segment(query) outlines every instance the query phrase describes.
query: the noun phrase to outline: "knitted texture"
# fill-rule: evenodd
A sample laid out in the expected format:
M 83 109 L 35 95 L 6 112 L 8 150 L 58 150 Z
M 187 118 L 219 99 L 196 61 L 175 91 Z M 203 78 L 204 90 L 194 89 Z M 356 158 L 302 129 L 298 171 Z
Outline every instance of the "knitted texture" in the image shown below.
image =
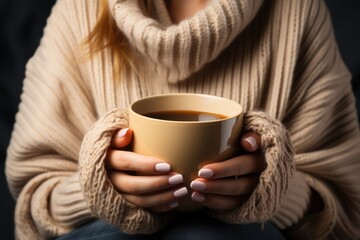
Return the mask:
M 257 133 L 261 139 L 261 149 L 264 153 L 267 165 L 265 170 L 261 174 L 258 185 L 253 192 L 248 200 L 240 207 L 234 210 L 230 213 L 220 214 L 214 214 L 218 218 L 229 223 L 260 222 L 264 222 L 269 220 L 281 206 L 282 200 L 287 190 L 289 182 L 295 170 L 295 167 L 293 159 L 294 155 L 294 150 L 291 143 L 289 134 L 280 122 L 273 119 L 263 112 L 249 112 L 245 114 L 244 123 L 244 132 L 251 131 Z
M 85 199 L 89 207 L 94 215 L 118 227 L 123 231 L 131 234 L 136 233 L 152 233 L 156 231 L 166 223 L 170 220 L 164 217 L 160 218 L 155 214 L 150 214 L 147 210 L 138 207 L 125 201 L 116 191 L 107 177 L 104 161 L 112 137 L 115 130 L 123 128 L 127 126 L 127 113 L 120 109 L 116 109 L 109 112 L 93 125 L 85 137 L 81 149 L 79 162 L 80 178 L 80 182 Z
M 281 205 L 279 209 L 271 219 L 270 221 L 280 229 L 286 229 L 288 225 L 289 227 L 299 222 L 305 215 L 307 210 L 304 206 L 309 206 L 310 202 L 310 191 L 311 191 L 310 187 L 307 183 L 304 178 L 303 173 L 299 172 L 300 171 L 295 171 L 293 176 L 289 182 L 287 191 L 284 196 L 281 200 Z
M 115 76 L 113 55 L 107 47 L 88 60 L 82 48 L 84 41 L 97 22 L 100 0 L 57 0 L 49 18 L 39 47 L 27 65 L 21 102 L 7 153 L 6 175 L 10 190 L 16 201 L 16 234 L 19 239 L 39 239 L 59 236 L 96 217 L 102 218 L 128 232 L 152 232 L 164 226 L 167 216 L 153 214 L 127 203 L 112 187 L 107 178 L 103 161 L 112 134 L 115 129 L 127 126 L 126 111 L 132 102 L 144 97 L 165 93 L 201 93 L 229 98 L 241 104 L 247 115 L 245 128 L 259 133 L 268 166 L 261 176 L 259 184 L 247 202 L 241 207 L 229 213 L 216 216 L 222 220 L 234 223 L 271 220 L 279 229 L 286 230 L 289 236 L 301 236 L 305 239 L 360 239 L 360 133 L 350 81 L 351 77 L 340 56 L 332 30 L 330 17 L 323 0 L 279 0 L 275 1 L 245 0 L 211 0 L 206 8 L 192 17 L 177 24 L 171 22 L 163 0 L 148 1 L 154 4 L 154 14 L 148 17 L 139 10 L 138 0 L 110 0 L 109 6 L 114 19 L 131 44 L 137 69 L 120 70 L 120 76 Z M 312 192 L 317 192 L 324 208 L 311 215 L 308 211 Z
M 262 0 L 250 0 L 228 1 L 226 0 L 214 1 L 210 4 L 194 18 L 181 22 L 176 26 L 170 26 L 166 28 L 155 20 L 144 16 L 138 5 L 138 0 L 128 0 L 122 1 L 111 0 L 110 4 L 114 17 L 119 28 L 129 39 L 132 39 L 131 43 L 138 51 L 156 61 L 158 65 L 163 67 L 169 76 L 167 81 L 174 82 L 184 79 L 201 68 L 205 64 L 211 61 L 219 55 L 222 50 L 230 44 L 233 40 L 250 22 L 254 17 L 261 5 Z M 155 8 L 157 15 L 164 18 L 167 24 L 171 23 L 163 0 L 155 0 Z M 172 54 L 166 54 L 167 50 Z

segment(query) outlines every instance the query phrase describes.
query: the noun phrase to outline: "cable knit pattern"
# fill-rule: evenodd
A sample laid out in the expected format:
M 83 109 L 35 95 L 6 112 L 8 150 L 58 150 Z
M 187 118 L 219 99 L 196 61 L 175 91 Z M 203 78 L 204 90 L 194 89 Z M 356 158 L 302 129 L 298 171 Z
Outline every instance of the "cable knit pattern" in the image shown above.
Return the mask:
M 113 188 L 107 178 L 103 162 L 110 138 L 115 129 L 127 126 L 126 110 L 131 102 L 144 97 L 165 93 L 199 93 L 225 97 L 240 103 L 247 114 L 244 128 L 260 134 L 268 168 L 260 176 L 260 182 L 248 201 L 241 207 L 226 214 L 215 214 L 217 218 L 233 223 L 270 220 L 292 238 L 313 239 L 360 239 L 360 133 L 350 81 L 351 77 L 339 54 L 331 26 L 329 14 L 323 0 L 280 0 L 272 1 L 250 0 L 210 0 L 207 7 L 192 17 L 177 24 L 171 22 L 163 0 L 148 1 L 154 4 L 154 16 L 147 17 L 139 9 L 137 0 L 109 0 L 109 6 L 120 31 L 126 35 L 134 50 L 137 68 L 114 78 L 114 63 L 110 49 L 105 49 L 87 60 L 80 49 L 98 19 L 100 0 L 57 0 L 49 18 L 39 47 L 27 65 L 21 102 L 7 153 L 6 175 L 10 190 L 16 201 L 16 237 L 21 240 L 52 238 L 66 233 L 94 218 L 101 218 L 129 233 L 151 233 L 164 226 L 169 216 L 153 214 L 127 203 Z M 324 207 L 315 214 L 308 213 L 312 191 L 319 195 Z
M 85 199 L 93 214 L 101 218 L 118 227 L 123 231 L 131 234 L 136 233 L 153 233 L 170 221 L 165 217 L 160 217 L 125 201 L 116 191 L 106 176 L 106 170 L 104 164 L 104 159 L 113 134 L 115 130 L 123 128 L 127 126 L 127 115 L 126 111 L 119 109 L 115 109 L 107 114 L 94 124 L 84 139 L 81 150 L 79 163 L 80 173 L 80 182 Z
M 293 159 L 294 155 L 294 150 L 291 143 L 289 134 L 280 122 L 273 119 L 266 114 L 261 112 L 249 112 L 245 114 L 244 123 L 244 131 L 252 131 L 260 135 L 261 141 L 261 148 L 265 155 L 267 166 L 260 176 L 259 183 L 249 199 L 240 207 L 230 213 L 220 214 L 215 214 L 215 216 L 227 222 L 232 223 L 255 222 L 264 222 L 269 220 L 276 212 L 280 207 L 283 198 L 287 190 L 289 182 L 295 170 L 295 167 Z

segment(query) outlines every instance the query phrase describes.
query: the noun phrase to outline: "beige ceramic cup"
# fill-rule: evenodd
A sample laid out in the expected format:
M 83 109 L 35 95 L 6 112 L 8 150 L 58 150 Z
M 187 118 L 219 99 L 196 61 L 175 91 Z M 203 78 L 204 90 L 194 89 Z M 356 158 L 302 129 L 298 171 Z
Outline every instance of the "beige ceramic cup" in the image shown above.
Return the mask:
M 132 151 L 143 155 L 159 157 L 170 164 L 172 170 L 183 175 L 185 186 L 189 189 L 190 182 L 197 177 L 197 173 L 200 167 L 207 163 L 225 160 L 235 155 L 239 148 L 240 144 L 239 140 L 243 122 L 243 109 L 239 104 L 231 100 L 219 97 L 209 95 L 184 93 L 186 94 L 175 93 L 175 94 L 157 95 L 141 99 L 131 104 L 129 108 L 129 126 L 133 131 L 134 134 Z M 169 110 L 190 111 L 200 111 L 218 114 L 226 116 L 224 119 L 201 121 L 174 121 L 157 119 L 144 116 L 149 113 Z M 190 195 L 180 201 L 179 210 L 184 211 L 194 210 L 202 207 L 190 199 Z

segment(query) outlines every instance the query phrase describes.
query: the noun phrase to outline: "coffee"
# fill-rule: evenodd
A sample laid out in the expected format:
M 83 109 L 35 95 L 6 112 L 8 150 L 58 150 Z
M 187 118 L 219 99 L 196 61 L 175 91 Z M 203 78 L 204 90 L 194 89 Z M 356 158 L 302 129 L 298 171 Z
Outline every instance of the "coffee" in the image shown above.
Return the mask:
M 199 111 L 185 110 L 171 110 L 167 111 L 163 111 L 151 112 L 143 115 L 147 117 L 163 120 L 176 121 L 211 121 L 228 118 L 227 117 L 227 116 L 219 114 L 206 112 Z
M 190 190 L 191 181 L 197 178 L 197 174 L 199 167 L 205 164 L 222 161 L 230 158 L 236 155 L 239 151 L 239 137 L 242 131 L 244 113 L 242 107 L 236 102 L 228 99 L 210 95 L 187 93 L 173 93 L 146 97 L 133 102 L 129 107 L 129 126 L 133 131 L 133 136 L 131 150 L 138 154 L 159 158 L 165 161 L 171 165 L 171 171 L 176 172 L 182 175 L 184 180 L 182 184 Z M 179 211 L 190 211 L 202 209 L 203 205 L 198 204 L 188 196 L 179 200 Z

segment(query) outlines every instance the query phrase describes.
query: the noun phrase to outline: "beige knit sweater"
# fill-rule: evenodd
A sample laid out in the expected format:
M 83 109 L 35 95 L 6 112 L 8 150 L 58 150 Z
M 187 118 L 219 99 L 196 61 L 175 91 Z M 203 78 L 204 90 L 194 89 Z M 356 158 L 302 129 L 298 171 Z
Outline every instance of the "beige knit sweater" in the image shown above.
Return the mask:
M 39 239 L 61 235 L 96 217 L 101 218 L 129 233 L 152 233 L 163 227 L 174 214 L 155 214 L 126 202 L 108 181 L 103 164 L 105 152 L 115 129 L 127 127 L 127 107 L 133 100 L 156 94 L 176 92 L 194 92 L 223 96 L 239 102 L 247 112 L 244 128 L 260 133 L 268 167 L 261 176 L 259 184 L 247 202 L 241 207 L 225 214 L 208 213 L 226 222 L 239 223 L 271 220 L 279 229 L 285 229 L 293 238 L 312 239 L 324 238 L 337 239 L 360 239 L 360 139 L 349 74 L 340 57 L 333 34 L 328 12 L 322 0 L 282 0 L 272 1 L 250 0 L 212 0 L 204 10 L 177 25 L 172 24 L 162 0 L 155 0 L 155 17 L 145 17 L 140 10 L 136 0 L 110 0 L 109 6 L 119 28 L 128 38 L 136 53 L 137 71 L 122 73 L 119 80 L 114 80 L 111 53 L 107 49 L 85 62 L 80 45 L 96 23 L 99 0 L 58 0 L 49 19 L 40 46 L 28 64 L 21 102 L 7 155 L 6 172 L 11 192 L 16 199 L 16 234 L 18 239 Z M 323 210 L 315 214 L 307 214 L 313 192 L 318 192 L 323 202 Z

